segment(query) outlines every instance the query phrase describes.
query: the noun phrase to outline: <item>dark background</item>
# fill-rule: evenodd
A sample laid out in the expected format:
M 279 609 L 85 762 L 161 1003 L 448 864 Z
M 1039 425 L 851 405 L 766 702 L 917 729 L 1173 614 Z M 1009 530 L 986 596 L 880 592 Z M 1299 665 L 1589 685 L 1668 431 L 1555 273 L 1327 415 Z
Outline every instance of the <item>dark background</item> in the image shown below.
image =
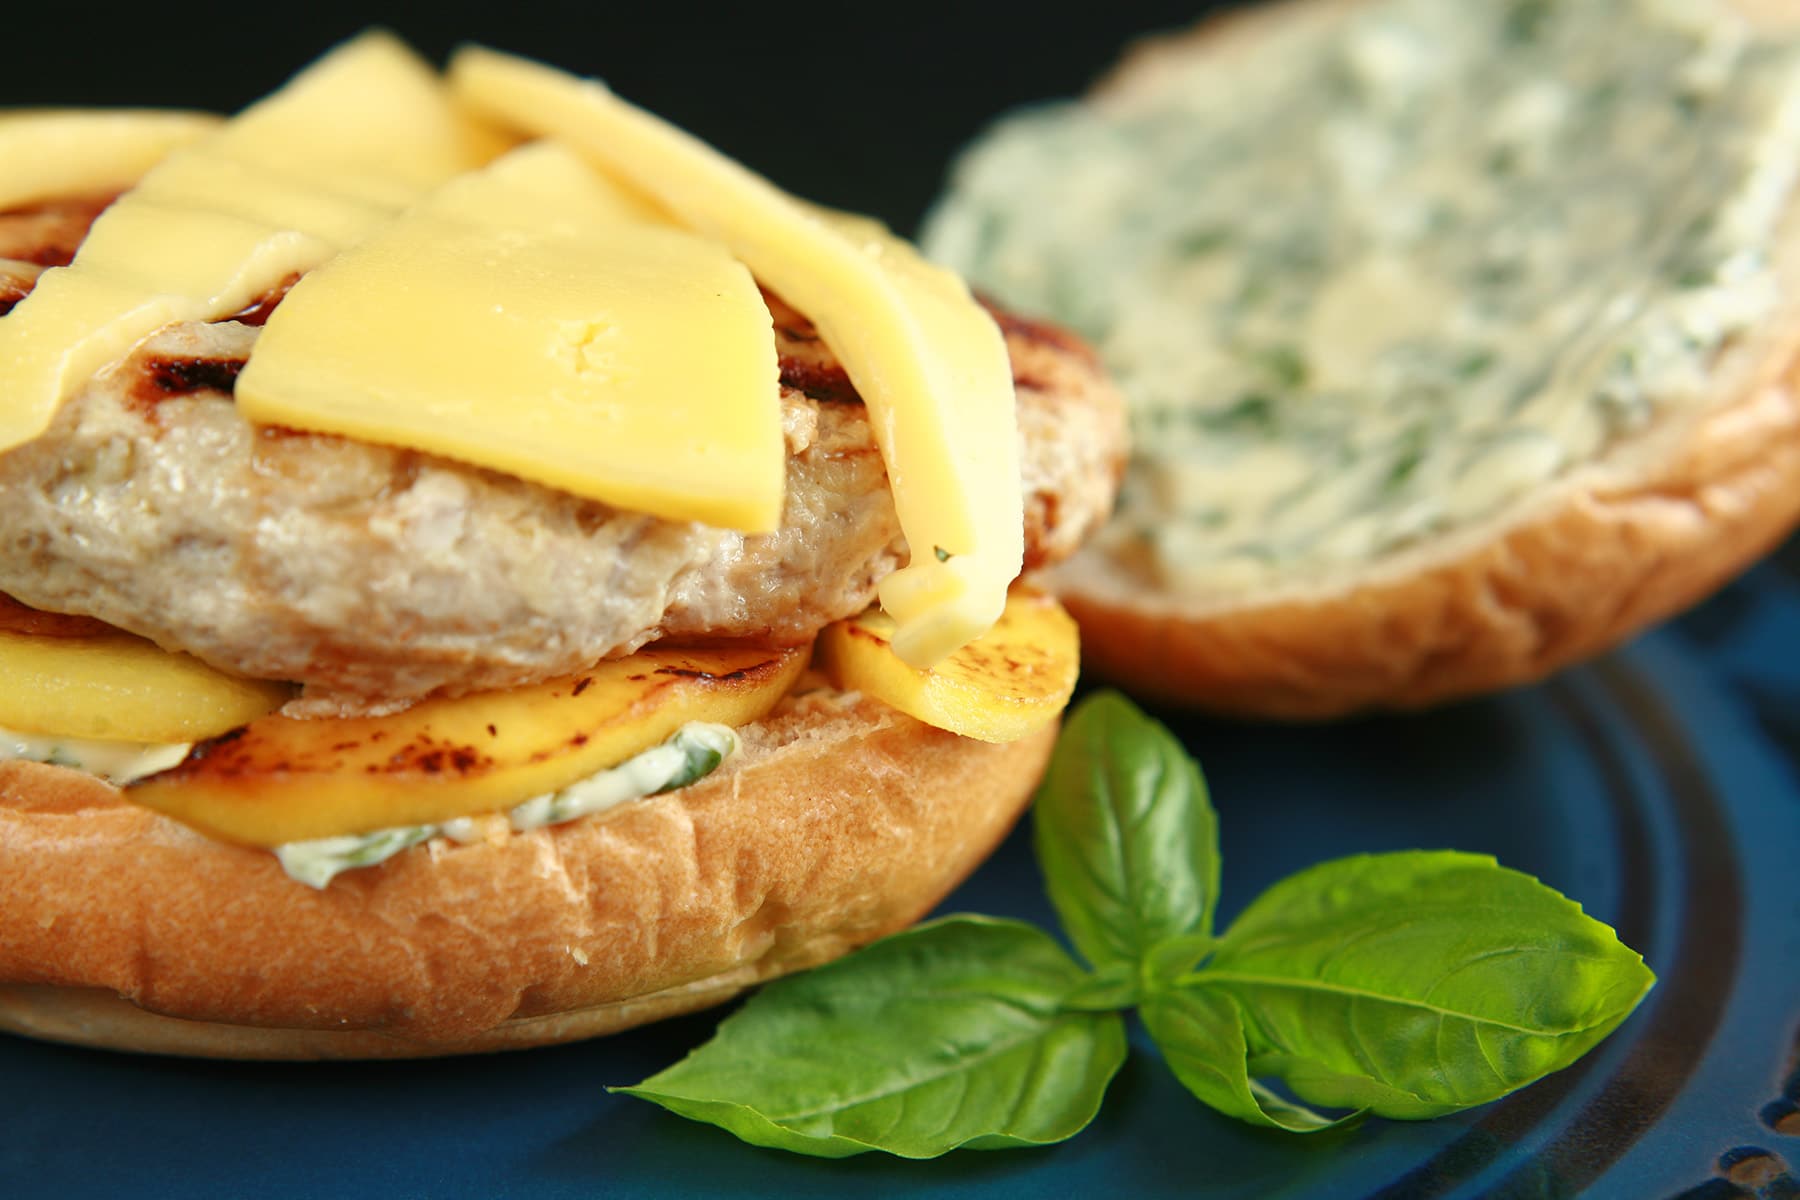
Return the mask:
M 1362 1182 L 1413 1171 L 1388 1193 L 1437 1193 L 1496 1160 L 1520 1191 L 1562 1192 L 1557 1162 L 1530 1158 L 1544 1144 L 1579 1174 L 1644 1134 L 1680 1079 L 1667 1050 L 1698 1053 L 1703 1041 L 1656 1034 L 1658 1005 L 1685 1032 L 1697 1008 L 1730 1016 L 1708 1045 L 1708 1075 L 1635 1152 L 1639 1177 L 1660 1171 L 1664 1194 L 1712 1175 L 1711 1155 L 1751 1140 L 1796 1157 L 1771 1122 L 1794 1040 L 1791 945 L 1790 807 L 1800 773 L 1771 771 L 1777 751 L 1800 772 L 1800 679 L 1793 668 L 1800 558 L 1798 539 L 1777 560 L 1614 666 L 1569 674 L 1551 690 L 1307 732 L 1184 723 L 1221 806 L 1228 914 L 1273 877 L 1327 855 L 1413 843 L 1489 850 L 1570 890 L 1615 921 L 1603 882 L 1615 870 L 1645 882 L 1657 926 L 1630 934 L 1666 975 L 1651 1010 L 1586 1069 L 1469 1120 L 1470 1134 L 1434 1158 L 1462 1124 L 1371 1125 L 1353 1137 L 1295 1147 L 1201 1113 L 1139 1045 L 1094 1129 L 1065 1147 L 1039 1154 L 956 1155 L 930 1165 L 866 1158 L 831 1164 L 774 1156 L 601 1092 L 665 1066 L 709 1033 L 715 1014 L 701 1014 L 620 1037 L 546 1051 L 442 1062 L 260 1066 L 106 1055 L 0 1037 L 0 1077 L 15 1095 L 0 1140 L 0 1196 L 80 1197 L 522 1195 L 783 1195 L 1196 1193 L 1349 1195 Z M 950 155 L 996 113 L 1023 103 L 1077 93 L 1137 35 L 1191 22 L 1209 0 L 1066 5 L 622 5 L 441 4 L 409 10 L 294 1 L 226 7 L 139 0 L 129 11 L 54 0 L 0 0 L 0 105 L 146 104 L 237 110 L 332 44 L 374 23 L 394 28 L 438 62 L 455 43 L 473 39 L 607 79 L 621 94 L 678 121 L 804 196 L 878 214 L 909 231 L 938 188 Z M 1688 967 L 1670 940 L 1699 938 L 1696 961 L 1736 952 L 1736 930 L 1685 898 L 1698 893 L 1675 816 L 1721 763 L 1720 788 L 1745 851 L 1750 925 L 1742 974 Z M 1048 919 L 1021 835 L 953 902 L 960 907 Z M 1602 839 L 1555 835 L 1606 819 L 1611 802 L 1655 830 L 1625 851 Z M 1611 1080 L 1592 1106 L 1552 1111 L 1565 1090 Z M 1717 1177 L 1686 1195 L 1749 1195 Z M 1607 787 L 1579 787 L 1596 766 Z M 1738 877 L 1720 861 L 1703 878 Z M 1687 1010 L 1665 1000 L 1699 993 Z
M 880 215 L 904 233 L 912 230 L 938 188 L 950 156 L 992 116 L 1020 104 L 1077 93 L 1135 37 L 1188 23 L 1219 0 L 1145 0 L 1129 3 L 690 4 L 597 2 L 567 5 L 494 2 L 381 7 L 297 0 L 231 5 L 176 5 L 154 0 L 127 8 L 91 7 L 58 0 L 0 0 L 0 106 L 139 104 L 234 111 L 264 94 L 335 42 L 377 23 L 393 29 L 438 63 L 459 42 L 478 41 L 605 79 L 617 92 L 689 128 L 794 191 L 820 202 Z

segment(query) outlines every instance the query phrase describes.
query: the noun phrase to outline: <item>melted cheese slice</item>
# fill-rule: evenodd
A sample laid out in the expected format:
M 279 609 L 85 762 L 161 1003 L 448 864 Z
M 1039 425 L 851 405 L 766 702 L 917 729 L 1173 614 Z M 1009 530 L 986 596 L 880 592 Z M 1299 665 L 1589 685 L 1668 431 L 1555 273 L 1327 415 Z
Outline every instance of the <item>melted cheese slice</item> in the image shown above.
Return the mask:
M 498 145 L 454 110 L 431 69 L 392 37 L 373 33 L 346 44 L 213 134 L 171 154 L 97 220 L 71 266 L 44 272 L 31 295 L 0 321 L 0 451 L 41 435 L 65 398 L 145 336 L 172 322 L 212 320 L 240 311 L 289 276 L 305 272 L 366 235 L 427 190 L 492 156 Z
M 28 110 L 0 114 L 0 212 L 59 198 L 106 194 L 127 188 L 175 148 L 188 144 L 217 128 L 220 119 L 206 114 L 141 110 Z
M 666 225 L 653 207 L 608 181 L 567 148 L 541 142 L 455 181 L 373 236 L 300 281 L 271 316 L 235 389 L 239 409 L 252 421 L 422 449 L 637 511 L 753 531 L 771 531 L 779 524 L 785 475 L 777 363 L 769 313 L 748 270 L 719 245 Z
M 1005 605 L 1007 586 L 1021 568 L 1023 520 L 1012 375 L 1001 334 L 958 278 L 921 260 L 910 248 L 872 223 L 837 217 L 803 204 L 674 127 L 618 99 L 600 84 L 492 51 L 466 48 L 452 60 L 451 90 L 478 111 L 519 128 L 566 142 L 655 199 L 687 227 L 723 243 L 763 281 L 812 319 L 866 401 L 886 464 L 902 528 L 913 551 L 913 562 L 881 584 L 881 602 L 899 623 L 892 646 L 906 662 L 925 667 L 991 628 Z

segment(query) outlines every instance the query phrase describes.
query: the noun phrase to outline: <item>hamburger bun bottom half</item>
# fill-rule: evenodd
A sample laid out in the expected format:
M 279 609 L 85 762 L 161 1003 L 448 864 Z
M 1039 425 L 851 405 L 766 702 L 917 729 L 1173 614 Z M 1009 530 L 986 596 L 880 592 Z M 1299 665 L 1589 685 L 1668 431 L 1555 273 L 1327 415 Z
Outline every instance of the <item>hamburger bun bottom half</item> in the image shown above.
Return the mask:
M 321 891 L 290 880 L 272 853 L 211 840 L 127 800 L 108 783 L 63 767 L 0 762 L 0 980 L 0 1030 L 96 1048 L 229 1059 L 292 1060 L 420 1057 L 532 1047 L 586 1038 L 715 1005 L 764 980 L 819 964 L 916 921 L 996 847 L 1022 813 L 1048 760 L 1056 723 L 1007 745 L 977 741 L 930 727 L 871 698 L 815 687 L 811 678 L 761 720 L 739 729 L 744 748 L 699 783 L 566 824 L 516 834 L 495 819 L 485 838 L 464 844 L 437 837 L 376 867 L 346 872 Z

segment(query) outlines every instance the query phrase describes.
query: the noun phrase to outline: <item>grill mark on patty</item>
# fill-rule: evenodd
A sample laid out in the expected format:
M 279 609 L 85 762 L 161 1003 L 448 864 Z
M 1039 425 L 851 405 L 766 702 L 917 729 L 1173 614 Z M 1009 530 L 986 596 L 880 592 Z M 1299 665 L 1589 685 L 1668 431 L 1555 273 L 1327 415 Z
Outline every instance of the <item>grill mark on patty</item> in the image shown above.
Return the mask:
M 227 397 L 233 394 L 236 380 L 247 360 L 241 357 L 193 357 L 150 355 L 139 360 L 138 370 L 126 393 L 131 407 L 160 429 L 159 410 L 163 402 L 177 397 L 205 392 L 215 392 Z
M 1050 347 L 1078 358 L 1087 364 L 1097 364 L 1098 358 L 1090 347 L 1070 332 L 1055 325 L 1018 315 L 1001 307 L 988 296 L 978 294 L 977 299 L 996 321 L 1001 331 L 1007 338 Z M 1016 386 L 1032 386 L 1028 382 L 1015 376 Z
M 810 399 L 822 403 L 843 403 L 862 404 L 862 398 L 841 366 L 800 360 L 783 354 L 779 359 L 781 386 L 802 393 Z
M 300 273 L 291 273 L 250 305 L 231 316 L 222 319 L 256 327 L 262 327 L 301 277 Z
M 844 368 L 833 361 L 811 361 L 788 355 L 779 355 L 781 387 L 802 393 L 811 400 L 821 403 L 863 404 L 863 400 Z M 1011 375 L 1015 390 L 1048 391 L 1051 386 L 1044 378 L 1016 367 Z M 1041 343 L 1054 344 L 1057 339 L 1048 330 L 1045 336 L 1035 339 Z
M 818 333 L 816 325 L 778 295 L 764 287 L 763 296 L 772 316 L 782 386 L 819 403 L 862 404 L 863 399 L 840 363 Z M 1096 362 L 1084 344 L 1060 328 L 1008 313 L 984 297 L 977 297 L 1005 335 L 1079 356 L 1092 366 Z M 1018 367 L 1015 359 L 1013 382 L 1015 389 L 1049 390 L 1050 384 L 1040 376 Z
M 767 288 L 761 290 L 770 312 L 777 349 L 780 385 L 821 404 L 863 404 L 863 398 L 817 331 L 816 324 Z M 0 214 L 0 249 L 17 261 L 44 267 L 64 266 L 71 262 L 95 219 L 116 199 L 116 194 L 59 200 Z M 164 358 L 147 362 L 144 377 L 132 390 L 133 403 L 149 412 L 168 397 L 208 390 L 231 394 L 244 360 Z M 1087 348 L 1061 330 L 1009 314 L 981 297 L 1005 333 L 1079 353 Z M 301 276 L 294 272 L 247 307 L 224 319 L 261 328 Z M 17 276 L 0 276 L 0 316 L 5 316 L 33 290 L 36 280 Z M 1014 388 L 1040 388 L 1042 381 L 1015 370 Z
M 1026 514 L 1028 524 L 1035 518 L 1047 535 L 1060 527 L 1063 519 L 1061 496 L 1053 490 L 1034 491 L 1027 499 Z M 1052 560 L 1047 552 L 1047 537 L 1043 539 L 1028 539 L 1022 569 L 1028 571 L 1049 565 Z
M 96 219 L 117 197 L 117 193 L 45 202 L 0 213 L 0 258 L 45 269 L 70 265 Z M 221 319 L 261 327 L 302 276 L 293 272 L 238 313 Z M 37 277 L 0 272 L 0 316 L 5 316 L 34 289 Z
M 0 317 L 6 316 L 22 300 L 29 295 L 35 283 L 35 279 L 27 279 L 11 275 L 0 275 Z
M 161 406 L 166 400 L 212 392 L 227 399 L 233 395 L 236 381 L 247 362 L 246 356 L 229 354 L 189 355 L 150 352 L 140 354 L 129 363 L 130 381 L 122 394 L 128 406 L 158 430 L 162 430 Z
M 771 315 L 778 362 L 780 383 L 783 388 L 801 393 L 817 403 L 862 404 L 862 398 L 844 370 L 818 333 L 815 324 L 775 293 L 765 288 L 761 292 Z
M 117 193 L 64 198 L 0 212 L 0 256 L 47 267 L 66 266 L 72 260 L 96 218 L 116 199 Z
M 167 358 L 151 358 L 145 365 L 149 383 L 161 393 L 161 398 L 208 390 L 229 394 L 233 392 L 236 380 L 247 360 L 240 358 Z

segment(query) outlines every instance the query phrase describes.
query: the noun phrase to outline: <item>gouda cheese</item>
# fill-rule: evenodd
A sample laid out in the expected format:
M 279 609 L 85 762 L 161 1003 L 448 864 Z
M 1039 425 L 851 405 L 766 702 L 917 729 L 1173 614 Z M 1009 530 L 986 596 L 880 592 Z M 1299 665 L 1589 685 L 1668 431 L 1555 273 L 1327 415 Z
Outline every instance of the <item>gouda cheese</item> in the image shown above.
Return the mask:
M 774 530 L 780 520 L 785 474 L 777 363 L 770 317 L 752 276 L 723 247 L 658 222 L 656 212 L 561 146 L 546 143 L 515 151 L 483 171 L 459 178 L 378 233 L 300 281 L 272 315 L 235 389 L 240 410 L 253 421 L 426 450 L 633 510 L 752 531 Z
M 726 244 L 759 278 L 813 320 L 867 402 L 913 561 L 883 583 L 880 598 L 899 623 L 892 644 L 902 660 L 926 666 L 990 629 L 1004 607 L 1007 586 L 1021 568 L 1023 516 L 1012 378 L 1004 342 L 995 324 L 957 277 L 928 263 L 872 222 L 836 216 L 802 203 L 678 129 L 620 100 L 600 84 L 496 52 L 471 47 L 456 54 L 449 73 L 453 92 L 482 114 L 523 130 L 560 139 L 655 199 L 690 229 Z
M 71 266 L 45 271 L 33 292 L 0 321 L 0 451 L 41 435 L 63 400 L 153 330 L 172 322 L 216 319 L 243 309 L 289 275 L 306 271 L 376 227 L 429 188 L 478 163 L 495 145 L 450 105 L 433 71 L 391 36 L 371 33 L 342 47 L 208 137 L 171 154 L 97 220 Z

